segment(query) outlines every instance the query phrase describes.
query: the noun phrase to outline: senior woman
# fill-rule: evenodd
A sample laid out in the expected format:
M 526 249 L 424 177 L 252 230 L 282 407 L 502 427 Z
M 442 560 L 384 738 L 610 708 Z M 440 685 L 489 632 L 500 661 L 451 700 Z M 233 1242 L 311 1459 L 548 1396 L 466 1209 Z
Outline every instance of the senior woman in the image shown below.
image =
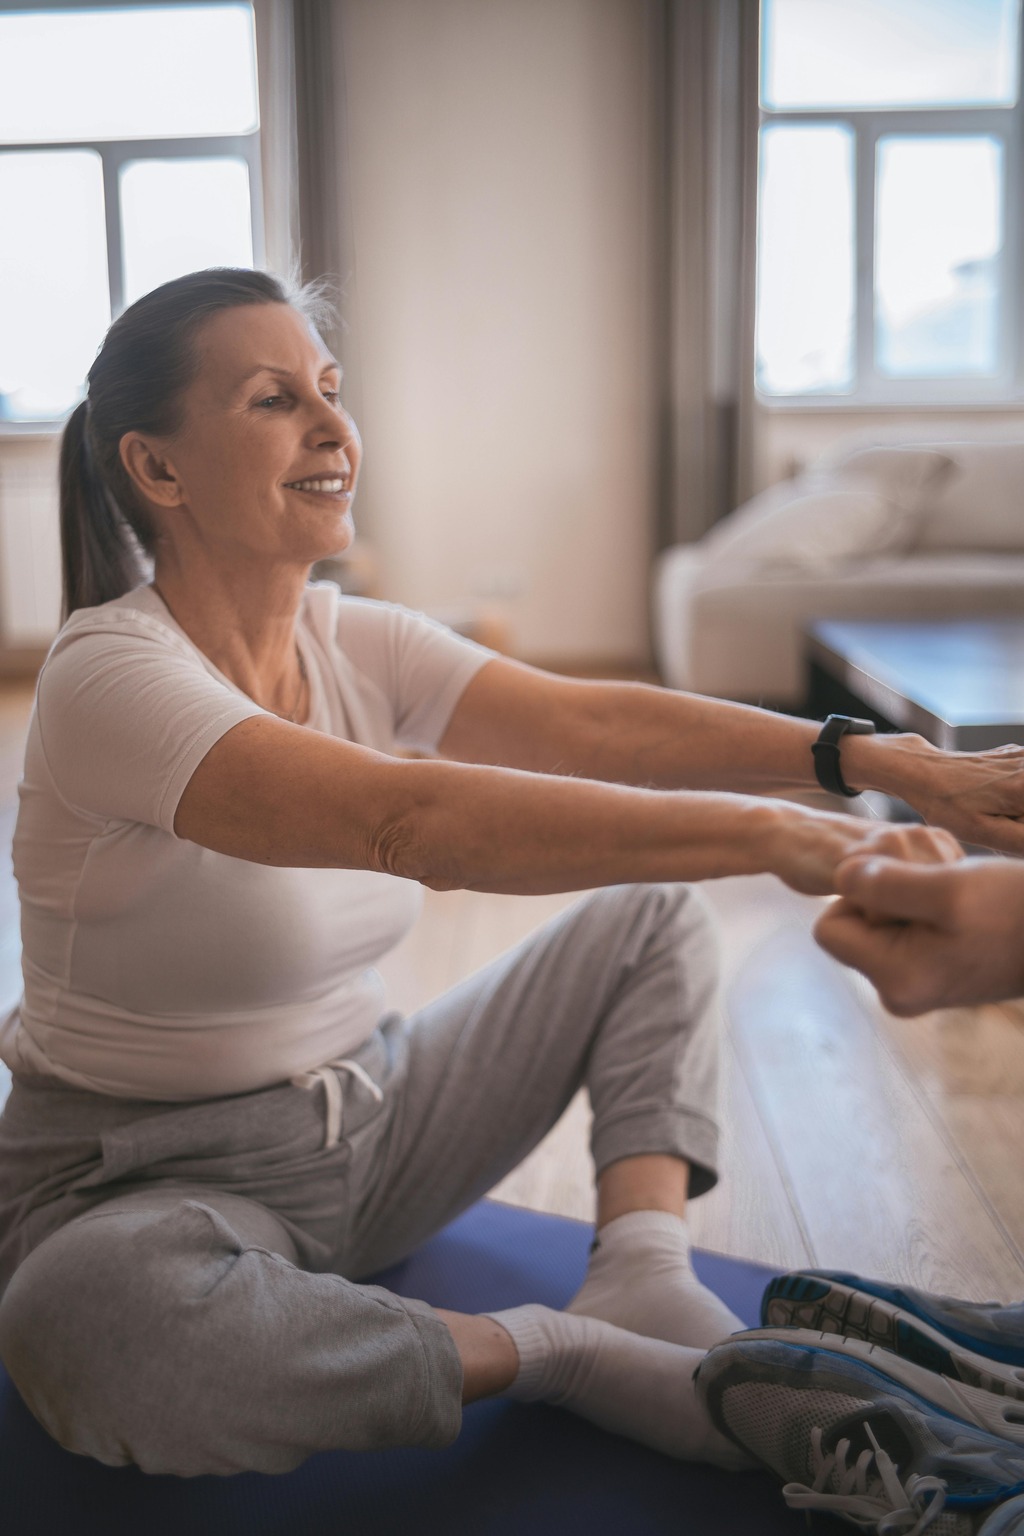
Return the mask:
M 263 273 L 213 269 L 168 283 L 134 304 L 112 325 L 62 440 L 61 499 L 67 621 L 43 667 L 30 731 L 14 852 L 23 910 L 25 996 L 1 1034 L 14 1081 L 0 1131 L 0 1352 L 30 1408 L 62 1444 L 105 1461 L 182 1474 L 288 1469 L 319 1448 L 448 1443 L 459 1431 L 461 1402 L 502 1391 L 555 1401 L 676 1455 L 738 1465 L 743 1457 L 702 1417 L 689 1381 L 701 1351 L 738 1324 L 689 1270 L 684 1201 L 715 1182 L 713 939 L 684 881 L 768 870 L 802 892 L 827 893 L 845 856 L 896 843 L 925 858 L 953 850 L 932 832 L 884 833 L 867 822 L 757 797 L 759 792 L 811 783 L 814 724 L 651 688 L 569 681 L 494 656 L 408 611 L 307 585 L 311 564 L 347 546 L 361 453 L 357 431 L 339 403 L 339 373 L 297 296 Z M 544 1135 L 582 1082 L 592 1097 L 600 1238 L 586 1283 L 566 1314 L 530 1306 L 491 1318 L 446 1314 L 365 1283 L 484 1193 Z M 605 888 L 411 1019 L 386 1013 L 373 964 L 410 926 L 419 885 L 519 893 Z M 847 740 L 842 768 L 851 784 L 896 789 L 937 821 L 956 790 L 962 829 L 985 841 L 1014 814 L 1011 761 L 945 758 L 914 737 Z

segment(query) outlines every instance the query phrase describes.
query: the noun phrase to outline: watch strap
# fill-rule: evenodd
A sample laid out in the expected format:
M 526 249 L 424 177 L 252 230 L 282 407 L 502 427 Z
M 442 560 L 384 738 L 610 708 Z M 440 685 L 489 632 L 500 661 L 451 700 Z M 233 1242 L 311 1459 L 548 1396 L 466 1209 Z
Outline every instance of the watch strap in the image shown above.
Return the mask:
M 850 788 L 843 779 L 840 762 L 840 741 L 845 734 L 866 735 L 875 733 L 875 725 L 871 721 L 832 713 L 827 717 L 817 738 L 811 747 L 817 781 L 826 792 L 850 798 L 856 797 L 861 791 Z

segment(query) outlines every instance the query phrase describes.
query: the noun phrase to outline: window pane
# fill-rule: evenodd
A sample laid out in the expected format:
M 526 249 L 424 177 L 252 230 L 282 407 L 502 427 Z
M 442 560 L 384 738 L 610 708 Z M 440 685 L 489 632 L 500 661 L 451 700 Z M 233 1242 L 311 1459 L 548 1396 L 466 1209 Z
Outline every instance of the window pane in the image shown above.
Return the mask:
M 922 106 L 1013 105 L 1017 96 L 1017 36 L 1020 0 L 763 0 L 762 100 L 767 109 L 788 109 Z
M 853 200 L 853 138 L 846 128 L 838 126 L 776 126 L 761 130 L 759 217 L 758 221 L 757 386 L 766 393 L 787 394 L 842 390 L 851 387 L 853 368 L 854 267 Z
M 33 142 L 244 133 L 257 127 L 254 26 L 250 4 L 211 4 L 103 10 L 0 14 L 0 141 Z
M 210 266 L 252 267 L 253 257 L 248 166 L 237 158 L 152 159 L 128 163 L 121 171 L 120 182 L 123 241 L 125 300 L 128 304 L 169 279 Z
M 80 397 L 87 372 L 110 320 L 101 161 L 95 151 L 20 151 L 0 154 L 0 206 L 5 212 L 0 224 L 0 417 L 17 420 L 52 419 L 66 413 Z
M 998 362 L 998 261 L 1002 243 L 1002 145 L 990 136 L 944 137 L 898 137 L 881 138 L 878 145 L 876 201 L 876 361 L 879 371 L 893 377 L 953 377 L 995 374 Z

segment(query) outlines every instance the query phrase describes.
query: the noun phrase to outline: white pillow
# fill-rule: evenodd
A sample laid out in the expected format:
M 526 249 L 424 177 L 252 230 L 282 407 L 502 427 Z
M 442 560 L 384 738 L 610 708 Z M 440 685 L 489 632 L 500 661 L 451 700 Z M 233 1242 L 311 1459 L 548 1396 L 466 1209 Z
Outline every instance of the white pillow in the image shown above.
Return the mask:
M 874 491 L 909 512 L 918 513 L 956 473 L 957 463 L 952 453 L 936 448 L 913 446 L 878 446 L 862 448 L 842 455 L 828 455 L 815 466 L 820 473 L 827 473 L 832 480 L 840 479 Z
M 804 477 L 769 488 L 715 526 L 700 544 L 703 570 L 719 574 L 736 567 L 753 567 L 765 572 L 827 575 L 858 559 L 866 559 L 907 547 L 913 532 L 913 517 L 895 502 L 866 489 L 849 488 Z

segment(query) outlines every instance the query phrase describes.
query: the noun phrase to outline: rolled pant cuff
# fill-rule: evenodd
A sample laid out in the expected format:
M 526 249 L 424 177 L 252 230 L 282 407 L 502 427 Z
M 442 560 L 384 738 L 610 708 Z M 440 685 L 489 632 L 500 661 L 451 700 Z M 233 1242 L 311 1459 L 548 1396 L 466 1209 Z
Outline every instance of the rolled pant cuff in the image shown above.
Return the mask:
M 699 1111 L 670 1109 L 640 1111 L 605 1121 L 592 1132 L 591 1150 L 598 1176 L 612 1163 L 628 1157 L 659 1154 L 679 1157 L 690 1164 L 689 1196 L 693 1198 L 709 1191 L 718 1181 L 717 1161 L 719 1133 L 717 1124 Z
M 462 1424 L 462 1402 L 463 1368 L 457 1347 L 447 1326 L 426 1303 L 401 1298 L 402 1303 L 419 1336 L 425 1369 L 422 1373 L 419 1410 L 407 1438 L 403 1437 L 399 1444 L 439 1449 L 449 1446 L 458 1437 Z

